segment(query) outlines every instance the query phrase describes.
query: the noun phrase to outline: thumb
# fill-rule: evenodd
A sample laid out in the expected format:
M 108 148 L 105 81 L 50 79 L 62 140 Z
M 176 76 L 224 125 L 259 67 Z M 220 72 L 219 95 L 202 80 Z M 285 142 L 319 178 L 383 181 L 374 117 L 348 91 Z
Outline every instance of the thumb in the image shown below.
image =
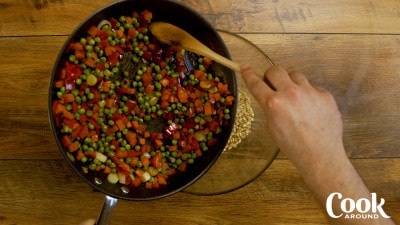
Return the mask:
M 78 225 L 95 225 L 96 221 L 97 220 L 91 219 L 87 219 L 89 220 L 84 221 Z

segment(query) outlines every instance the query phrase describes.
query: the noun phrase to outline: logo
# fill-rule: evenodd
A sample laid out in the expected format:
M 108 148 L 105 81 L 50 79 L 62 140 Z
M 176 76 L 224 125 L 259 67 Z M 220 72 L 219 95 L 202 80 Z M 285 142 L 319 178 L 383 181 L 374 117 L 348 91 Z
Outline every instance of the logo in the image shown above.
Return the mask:
M 383 208 L 382 208 L 385 202 L 384 198 L 380 198 L 379 203 L 377 197 L 376 193 L 371 193 L 371 199 L 363 198 L 358 199 L 354 200 L 350 198 L 343 198 L 342 194 L 338 192 L 334 192 L 329 195 L 326 202 L 326 208 L 328 215 L 332 218 L 339 218 L 343 217 L 346 219 L 376 219 L 380 217 L 387 218 L 391 218 L 384 212 Z M 340 201 L 340 208 L 341 212 L 333 213 L 333 203 L 334 199 Z

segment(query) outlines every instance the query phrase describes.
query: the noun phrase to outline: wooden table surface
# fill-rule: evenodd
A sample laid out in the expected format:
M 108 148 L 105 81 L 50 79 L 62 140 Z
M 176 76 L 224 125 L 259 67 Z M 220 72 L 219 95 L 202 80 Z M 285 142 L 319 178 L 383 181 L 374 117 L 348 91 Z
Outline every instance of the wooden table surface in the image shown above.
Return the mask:
M 300 1 L 294 0 L 178 0 L 202 13 L 216 28 L 241 35 L 253 43 L 270 56 L 273 61 L 290 69 L 297 69 L 306 74 L 313 84 L 325 87 L 334 94 L 343 116 L 345 145 L 348 155 L 370 190 L 386 200 L 383 208 L 396 222 L 400 223 L 400 13 L 400 3 L 396 0 L 351 0 Z M 88 218 L 97 218 L 105 195 L 93 190 L 72 172 L 60 154 L 52 135 L 47 112 L 48 86 L 54 62 L 60 49 L 70 33 L 86 17 L 113 0 L 91 1 L 65 0 L 0 0 L 0 193 L 0 224 L 76 224 Z M 218 224 L 327 224 L 327 217 L 307 188 L 296 170 L 283 154 L 279 154 L 270 167 L 256 180 L 240 189 L 226 194 L 211 196 L 197 196 L 186 193 L 179 193 L 160 200 L 143 202 L 119 201 L 113 217 L 113 224 Z

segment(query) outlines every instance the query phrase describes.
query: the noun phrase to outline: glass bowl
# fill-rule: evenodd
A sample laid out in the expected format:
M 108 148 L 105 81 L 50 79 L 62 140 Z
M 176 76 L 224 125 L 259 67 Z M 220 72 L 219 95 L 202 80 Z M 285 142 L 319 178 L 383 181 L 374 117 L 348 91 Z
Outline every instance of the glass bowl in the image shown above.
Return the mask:
M 200 179 L 183 191 L 183 192 L 196 195 L 214 195 L 227 193 L 238 189 L 248 184 L 254 180 L 266 170 L 276 157 L 279 150 L 272 140 L 267 130 L 266 123 L 267 119 L 257 101 L 252 97 L 245 84 L 240 74 L 237 74 L 239 94 L 239 103 L 236 122 L 243 116 L 245 120 L 249 120 L 249 113 L 245 110 L 241 110 L 240 106 L 246 104 L 242 102 L 249 100 L 248 106 L 250 106 L 254 116 L 247 136 L 242 138 L 239 144 L 235 147 L 225 150 L 217 161 L 208 172 L 203 175 Z M 261 77 L 273 64 L 270 58 L 261 50 L 258 47 L 241 36 L 223 31 L 218 31 L 224 41 L 230 52 L 232 59 L 240 64 L 246 63 L 251 65 Z M 246 127 L 239 126 L 235 132 L 245 132 Z

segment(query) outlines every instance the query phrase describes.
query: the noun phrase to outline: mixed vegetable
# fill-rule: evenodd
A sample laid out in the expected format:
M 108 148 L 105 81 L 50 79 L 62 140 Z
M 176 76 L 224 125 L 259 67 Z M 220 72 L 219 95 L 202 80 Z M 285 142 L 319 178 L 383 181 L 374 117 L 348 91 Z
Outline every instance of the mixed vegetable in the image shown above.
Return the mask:
M 71 161 L 81 161 L 83 172 L 88 173 L 95 171 L 105 173 L 109 182 L 137 186 L 143 185 L 147 188 L 156 188 L 167 183 L 167 178 L 178 171 L 185 171 L 187 167 L 218 141 L 216 137 L 230 121 L 230 108 L 235 98 L 229 91 L 229 86 L 219 77 L 214 75 L 210 65 L 214 62 L 208 58 L 199 56 L 197 68 L 189 72 L 184 62 L 185 51 L 176 47 L 163 45 L 155 40 L 147 29 L 153 14 L 149 11 L 145 10 L 103 21 L 87 30 L 87 36 L 70 42 L 65 53 L 67 57 L 65 65 L 55 79 L 54 86 L 58 98 L 53 103 L 52 111 L 56 127 L 61 135 L 61 141 Z

